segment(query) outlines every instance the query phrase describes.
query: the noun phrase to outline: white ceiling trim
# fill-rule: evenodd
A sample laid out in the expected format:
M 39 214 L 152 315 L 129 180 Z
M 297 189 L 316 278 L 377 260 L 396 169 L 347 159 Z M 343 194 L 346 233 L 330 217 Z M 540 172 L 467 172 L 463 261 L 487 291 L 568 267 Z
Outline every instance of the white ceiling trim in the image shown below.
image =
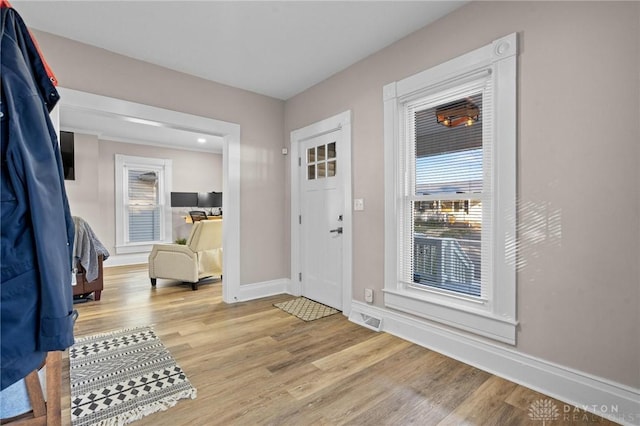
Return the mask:
M 229 133 L 230 123 L 218 120 L 136 103 L 61 87 L 57 89 L 61 93 L 60 106 L 60 128 L 64 130 L 96 135 L 103 139 L 169 148 L 214 153 L 223 153 L 223 136 Z M 200 137 L 206 137 L 206 144 L 199 144 L 196 139 Z

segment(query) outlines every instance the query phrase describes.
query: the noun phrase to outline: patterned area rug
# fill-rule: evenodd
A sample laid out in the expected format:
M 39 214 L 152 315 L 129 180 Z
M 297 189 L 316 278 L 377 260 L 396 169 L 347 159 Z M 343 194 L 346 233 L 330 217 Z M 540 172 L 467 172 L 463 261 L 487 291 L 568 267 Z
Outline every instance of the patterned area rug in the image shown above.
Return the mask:
M 336 313 L 341 312 L 336 309 L 303 297 L 298 297 L 298 298 L 287 301 L 274 304 L 274 306 L 279 308 L 286 312 L 299 318 L 305 321 L 311 321 L 332 315 Z
M 196 399 L 196 391 L 164 345 L 156 335 L 151 327 L 142 327 L 75 339 L 76 343 L 70 350 L 71 412 L 71 422 L 73 426 L 101 425 L 125 425 L 152 413 L 168 409 L 176 404 L 179 399 L 188 398 Z

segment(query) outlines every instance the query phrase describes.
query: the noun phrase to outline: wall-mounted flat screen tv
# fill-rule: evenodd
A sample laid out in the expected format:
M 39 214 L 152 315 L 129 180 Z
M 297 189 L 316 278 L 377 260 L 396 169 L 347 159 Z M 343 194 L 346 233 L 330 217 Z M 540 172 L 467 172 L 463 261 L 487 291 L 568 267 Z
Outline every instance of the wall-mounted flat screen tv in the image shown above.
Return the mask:
M 198 193 L 194 192 L 171 192 L 171 207 L 198 207 Z
M 74 133 L 65 131 L 61 131 L 59 140 L 60 144 L 60 149 L 63 166 L 64 180 L 75 180 L 74 137 Z
M 222 207 L 222 192 L 197 192 L 198 202 L 197 207 L 204 207 L 209 208 Z

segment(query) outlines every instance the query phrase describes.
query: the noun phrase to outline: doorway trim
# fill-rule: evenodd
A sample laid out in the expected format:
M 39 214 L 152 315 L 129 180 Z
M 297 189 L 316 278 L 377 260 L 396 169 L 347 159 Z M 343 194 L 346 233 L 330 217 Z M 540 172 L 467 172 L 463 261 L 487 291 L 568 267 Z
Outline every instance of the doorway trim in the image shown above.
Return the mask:
M 223 243 L 223 263 L 224 279 L 222 283 L 222 294 L 224 303 L 234 303 L 238 301 L 240 290 L 240 179 L 240 131 L 242 127 L 238 124 L 161 108 L 71 89 L 59 87 L 61 98 L 57 108 L 63 109 L 68 108 L 80 109 L 90 112 L 123 116 L 129 116 L 160 123 L 170 128 L 194 131 L 221 137 L 223 141 L 222 159 L 223 167 L 223 182 L 222 187 L 224 212 Z
M 344 169 L 343 178 L 343 205 L 344 209 L 343 218 L 344 227 L 343 235 L 342 260 L 343 266 L 342 270 L 343 304 L 342 308 L 343 314 L 348 316 L 351 310 L 352 294 L 352 247 L 353 225 L 351 204 L 352 196 L 351 141 L 351 109 L 299 129 L 292 131 L 290 137 L 290 171 L 291 193 L 291 277 L 288 292 L 294 295 L 302 295 L 302 288 L 299 276 L 301 269 L 299 216 L 301 211 L 300 200 L 300 183 L 299 162 L 301 157 L 300 148 L 300 142 L 331 132 L 340 131 L 342 135 L 344 158 L 341 163 Z

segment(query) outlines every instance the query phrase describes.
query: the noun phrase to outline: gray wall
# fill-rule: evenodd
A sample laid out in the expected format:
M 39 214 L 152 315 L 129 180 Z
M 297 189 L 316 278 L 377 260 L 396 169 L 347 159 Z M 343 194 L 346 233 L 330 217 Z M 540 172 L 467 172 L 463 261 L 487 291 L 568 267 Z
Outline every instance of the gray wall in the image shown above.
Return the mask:
M 376 288 L 376 304 L 382 307 L 383 269 L 383 118 L 382 87 L 484 45 L 511 32 L 520 33 L 518 172 L 519 226 L 518 319 L 517 351 L 634 387 L 640 386 L 639 286 L 640 232 L 640 82 L 640 3 L 588 2 L 473 2 L 358 63 L 286 102 L 285 109 L 285 133 L 351 108 L 352 112 L 353 198 L 365 198 L 365 211 L 354 212 L 353 297 L 363 302 L 364 287 Z
M 241 285 L 288 277 L 288 251 L 280 248 L 288 247 L 285 230 L 289 226 L 284 215 L 285 195 L 285 158 L 280 154 L 283 143 L 283 101 L 201 79 L 40 31 L 33 31 L 59 81 L 59 86 L 240 124 L 241 128 Z M 174 174 L 180 172 L 174 165 Z

